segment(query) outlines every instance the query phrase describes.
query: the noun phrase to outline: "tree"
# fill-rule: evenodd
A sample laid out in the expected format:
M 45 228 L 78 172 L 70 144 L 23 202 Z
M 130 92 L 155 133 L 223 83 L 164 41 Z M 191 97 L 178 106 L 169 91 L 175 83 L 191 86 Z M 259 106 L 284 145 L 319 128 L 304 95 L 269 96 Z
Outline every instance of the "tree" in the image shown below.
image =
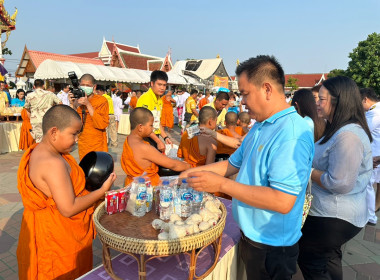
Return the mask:
M 335 69 L 331 70 L 327 76 L 327 78 L 332 78 L 338 76 L 347 76 L 347 72 L 345 70 L 341 69 Z
M 380 95 L 380 33 L 373 33 L 368 35 L 367 39 L 358 43 L 358 46 L 348 55 L 351 60 L 347 69 L 347 74 L 357 83 L 359 87 L 371 87 Z
M 286 83 L 285 87 L 287 87 L 291 88 L 291 91 L 297 90 L 299 88 L 297 84 L 298 79 L 296 78 L 294 78 L 290 76 L 288 79 L 287 83 Z
M 2 54 L 5 55 L 12 55 L 12 51 L 10 50 L 6 47 L 2 49 Z

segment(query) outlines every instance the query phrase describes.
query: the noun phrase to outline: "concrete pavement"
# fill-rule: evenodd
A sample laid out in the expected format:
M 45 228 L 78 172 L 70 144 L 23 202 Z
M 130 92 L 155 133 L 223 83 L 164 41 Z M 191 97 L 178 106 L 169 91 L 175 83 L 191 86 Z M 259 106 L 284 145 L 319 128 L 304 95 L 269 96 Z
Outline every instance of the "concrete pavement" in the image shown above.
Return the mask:
M 17 173 L 19 162 L 24 152 L 14 152 L 0 155 L 0 279 L 9 280 L 18 279 L 17 266 L 16 251 L 23 210 L 21 198 L 17 189 Z M 344 246 L 343 264 L 344 268 L 344 280 L 380 279 L 380 223 L 376 226 L 367 226 L 353 239 Z M 115 183 L 115 188 L 122 187 L 125 175 L 120 165 L 120 158 L 122 151 L 122 147 L 126 136 L 118 134 L 118 148 L 110 148 L 110 152 L 115 160 L 115 171 L 118 176 Z M 96 239 L 93 244 L 94 254 L 94 267 L 101 264 L 102 251 L 100 242 Z M 177 126 L 171 134 L 175 142 L 178 143 L 180 139 L 179 130 Z M 78 154 L 76 149 L 71 153 L 78 161 Z M 303 279 L 299 272 L 294 278 L 297 279 Z

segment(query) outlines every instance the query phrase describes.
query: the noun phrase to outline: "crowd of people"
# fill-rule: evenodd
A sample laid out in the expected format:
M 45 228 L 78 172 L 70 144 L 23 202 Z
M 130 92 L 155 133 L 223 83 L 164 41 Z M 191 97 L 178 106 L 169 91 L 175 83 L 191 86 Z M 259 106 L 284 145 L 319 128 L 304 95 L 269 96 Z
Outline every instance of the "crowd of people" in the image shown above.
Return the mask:
M 90 151 L 108 151 L 108 145 L 117 146 L 117 126 L 124 106 L 128 106 L 131 133 L 126 137 L 120 157 L 126 186 L 143 174 L 150 177 L 153 187 L 160 184 L 159 168 L 163 167 L 176 172 L 195 190 L 208 192 L 232 200 L 233 216 L 241 231 L 240 256 L 244 263 L 248 279 L 291 279 L 299 265 L 305 279 L 343 279 L 341 247 L 368 224 L 377 224 L 376 212 L 380 206 L 380 191 L 374 192 L 380 181 L 380 105 L 378 96 L 371 88 L 360 89 L 351 78 L 340 76 L 328 79 L 313 89 L 300 89 L 290 98 L 285 97 L 285 73 L 276 59 L 270 56 L 258 56 L 241 63 L 236 70 L 240 93 L 221 91 L 214 93 L 180 89 L 168 90 L 168 75 L 162 71 L 153 71 L 148 91 L 132 92 L 126 100 L 121 99 L 122 93 L 116 91 L 109 96 L 89 73 L 80 78 L 80 87 L 86 95 L 75 99 L 66 84 L 57 95 L 43 89 L 43 81 L 35 80 L 35 90 L 27 95 L 24 106 L 23 120 L 30 118 L 30 127 L 25 127 L 23 134 L 31 130 L 32 142 L 28 138 L 29 147 L 21 160 L 18 176 L 18 186 L 25 207 L 17 252 L 20 278 L 73 279 L 92 269 L 93 205 L 110 188 L 116 177 L 113 172 L 100 189 L 90 193 L 84 189 L 84 176 L 70 152 L 77 142 L 80 160 Z M 169 157 L 163 152 L 174 143 L 170 136 L 176 123 L 181 129 L 181 138 L 176 157 Z M 306 191 L 310 187 L 313 197 L 308 217 L 302 226 Z M 200 133 L 193 135 L 190 130 L 198 126 Z M 19 104 L 23 99 L 23 92 L 18 92 Z M 33 244 L 42 244 L 38 249 Z

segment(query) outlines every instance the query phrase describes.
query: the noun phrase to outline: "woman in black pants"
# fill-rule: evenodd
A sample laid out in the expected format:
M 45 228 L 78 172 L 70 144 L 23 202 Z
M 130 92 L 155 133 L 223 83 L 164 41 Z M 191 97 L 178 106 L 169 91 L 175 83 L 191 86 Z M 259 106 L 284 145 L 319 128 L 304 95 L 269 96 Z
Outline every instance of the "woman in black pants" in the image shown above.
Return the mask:
M 341 261 L 342 257 L 341 246 L 352 238 L 367 224 L 366 187 L 370 180 L 372 169 L 372 159 L 370 143 L 372 139 L 365 117 L 358 88 L 354 81 L 346 77 L 335 77 L 325 81 L 319 92 L 319 100 L 317 104 L 318 115 L 327 121 L 326 129 L 323 136 L 315 145 L 315 153 L 311 178 L 313 182 L 312 188 L 313 200 L 309 215 L 302 230 L 303 235 L 299 242 L 300 251 L 298 263 L 305 279 L 343 279 Z

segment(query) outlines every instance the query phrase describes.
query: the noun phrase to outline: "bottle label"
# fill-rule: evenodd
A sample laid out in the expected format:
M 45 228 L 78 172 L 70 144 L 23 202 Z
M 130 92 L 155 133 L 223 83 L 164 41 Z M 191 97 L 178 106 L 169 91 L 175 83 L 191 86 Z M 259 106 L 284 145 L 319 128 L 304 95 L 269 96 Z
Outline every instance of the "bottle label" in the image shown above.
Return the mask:
M 160 200 L 164 202 L 171 202 L 173 199 L 173 197 L 171 193 L 161 193 L 160 196 Z
M 137 200 L 145 200 L 147 199 L 147 195 L 146 191 L 139 191 L 137 196 Z
M 183 193 L 181 197 L 181 200 L 186 201 L 191 201 L 193 199 L 193 195 L 192 194 L 187 192 L 188 193 Z

